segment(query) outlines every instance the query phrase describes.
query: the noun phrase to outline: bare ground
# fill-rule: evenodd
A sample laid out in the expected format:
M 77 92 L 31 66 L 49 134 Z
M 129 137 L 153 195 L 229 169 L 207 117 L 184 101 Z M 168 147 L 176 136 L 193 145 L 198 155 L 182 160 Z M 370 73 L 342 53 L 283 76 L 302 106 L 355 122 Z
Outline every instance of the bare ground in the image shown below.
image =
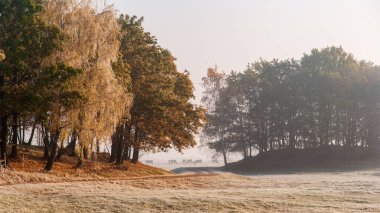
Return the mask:
M 139 163 L 133 164 L 129 161 L 125 161 L 123 165 L 116 165 L 112 163 L 108 163 L 109 155 L 107 154 L 99 154 L 97 161 L 87 160 L 84 161 L 84 166 L 78 169 L 75 166 L 78 160 L 74 157 L 63 156 L 61 161 L 54 163 L 53 171 L 49 173 L 45 173 L 42 171 L 47 161 L 42 158 L 43 154 L 43 148 L 39 147 L 19 147 L 19 159 L 11 159 L 7 170 L 0 171 L 0 186 L 5 185 L 10 185 L 26 183 L 48 183 L 82 181 L 125 179 L 140 177 L 168 175 L 172 175 L 173 173 L 162 169 Z
M 102 181 L 54 183 L 34 183 L 0 186 L 0 212 L 380 212 L 380 169 L 369 169 L 367 170 L 326 173 L 308 173 L 244 176 L 230 174 L 210 175 L 169 175 L 147 178 L 143 177 L 129 180 L 114 180 Z

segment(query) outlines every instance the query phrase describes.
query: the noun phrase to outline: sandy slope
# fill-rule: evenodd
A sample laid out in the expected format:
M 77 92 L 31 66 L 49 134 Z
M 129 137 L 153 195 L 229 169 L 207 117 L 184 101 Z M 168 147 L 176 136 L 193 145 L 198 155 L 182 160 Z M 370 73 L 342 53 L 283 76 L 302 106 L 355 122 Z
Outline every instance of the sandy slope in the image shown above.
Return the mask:
M 250 212 L 254 211 L 287 212 L 380 212 L 380 169 L 355 172 L 333 173 L 318 173 L 271 175 L 261 175 L 246 177 L 229 174 L 223 174 L 215 176 L 169 176 L 157 178 L 145 179 L 62 183 L 24 184 L 0 187 L 0 212 L 179 212 Z

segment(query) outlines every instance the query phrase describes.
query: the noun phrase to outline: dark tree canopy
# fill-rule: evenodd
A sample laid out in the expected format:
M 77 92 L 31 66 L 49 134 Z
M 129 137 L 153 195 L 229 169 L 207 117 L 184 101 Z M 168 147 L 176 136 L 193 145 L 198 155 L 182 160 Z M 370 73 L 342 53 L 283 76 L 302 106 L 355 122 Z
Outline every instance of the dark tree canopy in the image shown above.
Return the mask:
M 140 150 L 151 151 L 161 150 L 164 151 L 170 148 L 174 148 L 180 151 L 184 149 L 195 145 L 194 135 L 202 125 L 202 121 L 204 118 L 204 113 L 202 108 L 195 105 L 190 102 L 193 97 L 193 86 L 188 72 L 182 73 L 177 71 L 175 63 L 175 59 L 169 51 L 159 46 L 155 38 L 145 31 L 142 25 L 143 18 L 138 19 L 137 17 L 121 16 L 119 20 L 122 27 L 122 35 L 120 50 L 121 55 L 117 64 L 123 64 L 122 68 L 117 70 L 118 76 L 123 79 L 129 74 L 131 79 L 125 79 L 131 82 L 130 89 L 134 96 L 132 108 L 130 112 L 130 117 L 125 120 L 118 129 L 113 138 L 113 147 L 121 147 L 121 150 L 134 150 L 132 161 L 137 162 Z M 125 151 L 120 151 L 118 156 L 111 156 L 111 161 L 115 160 L 121 163 L 124 156 Z
M 207 105 L 209 110 L 207 114 L 208 123 L 204 129 L 203 136 L 209 147 L 224 155 L 229 152 L 237 152 L 242 153 L 244 157 L 252 156 L 255 149 L 260 153 L 276 150 L 313 148 L 337 146 L 350 148 L 361 147 L 372 149 L 380 144 L 380 137 L 379 133 L 380 125 L 380 68 L 368 62 L 356 60 L 352 54 L 347 53 L 340 47 L 330 47 L 322 49 L 313 49 L 310 54 L 306 54 L 299 60 L 284 60 L 260 61 L 248 66 L 244 72 L 240 73 L 232 72 L 228 75 L 224 75 L 216 71 L 203 79 L 206 91 L 203 98 L 205 103 L 212 101 L 212 105 Z

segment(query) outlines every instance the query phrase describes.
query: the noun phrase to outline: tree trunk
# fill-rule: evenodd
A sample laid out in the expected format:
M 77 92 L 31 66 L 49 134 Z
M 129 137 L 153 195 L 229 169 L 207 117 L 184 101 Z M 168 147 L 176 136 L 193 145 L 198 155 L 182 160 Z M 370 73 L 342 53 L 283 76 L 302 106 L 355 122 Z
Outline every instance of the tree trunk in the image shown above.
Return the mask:
M 26 125 L 25 120 L 19 119 L 18 118 L 19 122 L 18 128 L 19 130 L 18 136 L 19 140 L 19 144 L 22 145 L 23 145 L 24 142 L 25 144 L 25 133 L 26 129 L 25 131 Z
M 70 157 L 74 157 L 75 155 L 75 150 L 77 138 L 77 134 L 75 130 L 74 130 L 71 135 L 71 140 L 68 146 L 69 151 L 69 155 Z
M 1 141 L 0 152 L 0 158 L 1 160 L 5 160 L 6 156 L 6 148 L 7 144 L 8 132 L 7 116 L 2 115 L 1 118 L 1 133 L 0 137 Z
M 125 141 L 123 135 L 124 132 L 122 131 L 124 130 L 123 126 L 119 128 L 118 129 L 116 138 L 117 144 L 118 142 L 118 147 L 116 157 L 116 164 L 123 164 L 124 156 Z
M 126 124 L 126 130 L 125 128 L 123 136 L 124 140 L 123 149 L 124 149 L 123 154 L 123 159 L 126 160 L 130 160 L 131 158 L 131 148 L 132 150 L 131 143 L 132 143 L 131 136 L 132 124 Z M 136 133 L 135 131 L 135 135 L 134 140 L 136 141 L 138 138 L 138 132 Z
M 110 162 L 115 162 L 116 160 L 116 164 L 121 164 L 123 163 L 124 145 L 123 135 L 124 133 L 124 125 L 121 125 L 117 127 L 116 131 L 112 137 L 112 144 L 111 151 Z
M 93 161 L 97 161 L 98 160 L 98 156 L 99 152 L 95 151 L 93 153 L 92 151 L 91 160 Z
M 89 160 L 89 148 L 87 146 L 83 146 L 82 150 L 83 149 L 82 153 L 83 151 L 83 158 L 87 160 Z
M 367 133 L 366 141 L 367 147 L 371 154 L 375 154 L 378 151 L 376 147 L 376 142 L 378 141 L 379 135 L 378 131 L 377 130 L 379 126 L 379 116 L 377 115 L 376 108 L 376 103 L 372 102 L 366 105 L 366 107 L 365 112 L 366 112 L 365 116 Z
M 76 169 L 81 168 L 83 167 L 84 163 L 84 156 L 85 158 L 84 154 L 85 150 L 82 146 L 79 145 L 79 150 L 78 148 L 79 153 L 77 153 L 77 159 L 78 159 L 77 163 L 75 167 Z M 79 140 L 80 142 L 80 137 Z
M 138 129 L 135 129 L 134 138 L 134 142 L 132 158 L 131 163 L 136 164 L 138 162 L 139 158 L 140 144 L 139 145 L 140 141 L 140 137 Z
M 46 165 L 44 171 L 46 172 L 50 172 L 52 170 L 54 161 L 55 161 L 57 150 L 57 144 L 55 141 L 52 145 L 52 148 L 51 153 L 49 157 Z
M 24 120 L 23 124 L 22 135 L 22 143 L 25 143 L 25 138 L 26 128 L 26 124 Z
M 119 144 L 117 152 L 116 164 L 123 164 L 124 156 L 124 141 L 120 140 L 119 143 Z
M 76 169 L 83 167 L 85 156 L 86 158 L 85 154 L 86 156 L 87 148 L 83 145 L 83 141 L 81 144 L 82 138 L 80 138 L 80 134 L 78 134 L 78 141 L 79 141 L 77 150 L 78 150 L 76 154 L 77 154 L 77 158 L 78 160 L 76 165 L 75 168 L 78 168 Z
M 13 117 L 12 134 L 12 147 L 11 151 L 10 158 L 14 158 L 14 159 L 18 157 L 17 147 L 18 131 L 17 114 L 18 113 L 13 113 Z
M 37 119 L 36 119 L 33 125 L 30 137 L 27 143 L 27 145 L 31 146 L 32 145 L 32 141 L 34 136 L 35 129 L 37 124 Z
M 138 148 L 134 148 L 133 151 L 132 161 L 130 161 L 134 164 L 136 164 L 139 160 L 139 153 L 140 149 Z
M 269 141 L 269 150 L 272 151 L 273 149 L 273 141 L 271 138 Z
M 59 135 L 56 135 L 53 141 L 51 141 L 52 145 L 52 147 L 51 152 L 46 165 L 44 171 L 46 172 L 50 172 L 52 170 L 55 159 L 56 158 L 58 145 L 57 146 Z M 55 133 L 58 134 L 60 133 Z
M 293 129 L 292 128 L 289 132 L 289 148 L 291 149 L 295 149 L 295 143 L 296 139 L 295 138 L 295 134 Z
M 130 160 L 131 158 L 132 151 L 132 147 L 130 145 L 128 148 L 128 152 L 127 159 Z
M 64 148 L 60 148 L 57 155 L 55 160 L 56 162 L 60 162 L 63 155 L 67 152 L 68 148 L 66 147 Z
M 78 168 L 82 168 L 84 164 L 83 161 L 84 163 L 83 158 L 82 156 L 84 155 L 82 154 L 78 157 L 78 161 L 75 167 Z
M 116 161 L 116 154 L 118 147 L 118 145 L 116 137 L 116 133 L 114 133 L 111 138 L 111 151 L 110 156 L 109 163 L 112 163 Z
M 130 159 L 128 155 L 129 153 L 129 146 L 125 145 L 124 149 L 124 153 L 123 156 L 124 160 L 129 160 Z
M 243 158 L 243 159 L 247 159 L 248 155 L 248 151 L 245 146 L 242 148 Z
M 5 115 L 4 112 L 2 112 L 1 117 L 1 133 L 0 138 L 1 142 L 0 147 L 0 159 L 2 160 L 6 160 L 6 151 L 8 135 L 8 125 L 7 120 L 8 122 L 8 116 Z M 4 80 L 5 82 L 4 76 L 4 72 L 2 72 L 2 73 L 0 76 L 0 100 L 3 104 L 4 102 Z
M 100 152 L 100 143 L 98 138 L 96 141 L 96 153 L 99 154 Z
M 115 141 L 113 140 L 112 139 L 111 150 L 109 161 L 109 163 L 111 163 L 115 162 L 116 158 L 116 154 L 115 153 L 117 149 L 116 146 L 117 146 Z
M 49 157 L 49 142 L 47 133 L 46 132 L 43 138 L 44 146 L 44 154 L 43 158 L 46 159 L 50 158 Z
M 22 131 L 23 127 L 21 119 L 18 119 L 18 141 L 19 145 L 22 145 L 23 139 Z
M 37 139 L 36 137 L 37 146 L 42 147 L 43 143 L 42 139 L 40 138 L 42 138 L 41 129 L 39 128 L 37 128 Z
M 227 154 L 224 150 L 223 152 L 223 156 L 224 164 L 227 171 L 228 169 L 228 165 L 227 158 Z

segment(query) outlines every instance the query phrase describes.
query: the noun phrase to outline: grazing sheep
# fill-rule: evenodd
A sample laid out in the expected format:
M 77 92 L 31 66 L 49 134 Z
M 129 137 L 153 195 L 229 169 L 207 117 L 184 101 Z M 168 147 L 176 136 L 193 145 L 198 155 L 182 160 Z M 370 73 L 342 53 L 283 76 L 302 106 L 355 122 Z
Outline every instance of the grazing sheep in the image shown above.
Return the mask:
M 169 164 L 177 164 L 177 161 L 175 160 L 169 160 Z

